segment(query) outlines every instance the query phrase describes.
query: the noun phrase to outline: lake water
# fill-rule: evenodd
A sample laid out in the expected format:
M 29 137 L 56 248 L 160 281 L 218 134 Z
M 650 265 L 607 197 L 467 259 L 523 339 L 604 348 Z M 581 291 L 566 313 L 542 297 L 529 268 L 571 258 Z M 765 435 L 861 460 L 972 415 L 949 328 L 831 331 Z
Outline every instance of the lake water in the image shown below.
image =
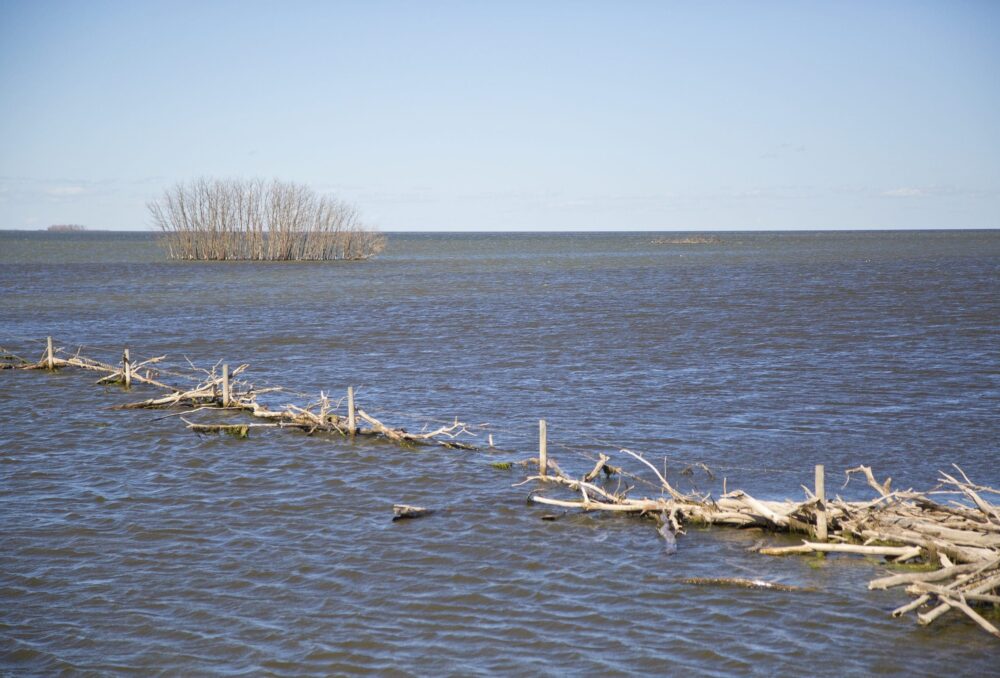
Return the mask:
M 652 521 L 619 516 L 560 514 L 529 504 L 524 469 L 498 470 L 492 464 L 537 455 L 537 420 L 548 421 L 550 454 L 569 472 L 584 473 L 594 454 L 628 447 L 656 460 L 679 485 L 719 493 L 723 481 L 763 498 L 801 498 L 817 463 L 826 464 L 828 493 L 868 497 L 858 480 L 843 489 L 843 469 L 865 463 L 899 487 L 931 488 L 939 471 L 957 463 L 978 483 L 1000 486 L 1000 231 L 936 232 L 721 234 L 709 245 L 653 244 L 665 234 L 391 234 L 385 255 L 365 263 L 167 263 L 149 234 L 0 232 L 0 346 L 38 358 L 48 334 L 62 347 L 115 363 L 124 344 L 138 357 L 168 354 L 174 364 L 250 363 L 249 381 L 291 387 L 272 402 L 304 404 L 322 389 L 337 398 L 355 384 L 360 405 L 390 423 L 414 430 L 458 417 L 469 424 L 488 424 L 499 451 L 407 450 L 390 444 L 277 431 L 253 432 L 249 439 L 194 435 L 167 412 L 109 410 L 153 391 L 96 386 L 94 373 L 0 371 L 0 671 L 15 674 L 323 675 L 360 672 L 391 674 L 997 675 L 997 642 L 956 614 L 925 628 L 887 613 L 910 598 L 901 591 L 868 592 L 865 583 L 886 570 L 877 559 L 770 558 L 745 551 L 758 540 L 796 541 L 752 531 L 691 529 L 668 555 Z M 733 576 L 803 586 L 811 591 L 766 591 L 689 586 L 681 578 Z M 390 522 L 394 502 L 434 507 L 438 513 L 418 520 Z M 692 462 L 704 462 L 714 474 L 680 475 Z

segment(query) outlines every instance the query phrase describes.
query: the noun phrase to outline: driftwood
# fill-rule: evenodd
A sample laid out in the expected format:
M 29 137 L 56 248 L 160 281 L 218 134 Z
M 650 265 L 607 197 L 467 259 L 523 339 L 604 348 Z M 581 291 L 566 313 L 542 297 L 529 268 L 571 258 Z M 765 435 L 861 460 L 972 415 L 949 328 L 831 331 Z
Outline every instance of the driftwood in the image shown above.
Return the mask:
M 920 556 L 922 552 L 919 547 L 880 546 L 839 543 L 812 543 L 807 541 L 799 546 L 763 548 L 757 551 L 764 555 L 779 555 L 821 553 L 846 553 L 877 556 L 888 556 L 894 558 L 894 562 L 903 562 Z
M 878 496 L 874 501 L 848 502 L 838 498 L 825 502 L 807 489 L 804 502 L 760 500 L 738 489 L 718 497 L 680 493 L 654 464 L 631 450 L 621 449 L 618 454 L 638 462 L 652 472 L 661 496 L 634 498 L 628 495 L 632 488 L 612 489 L 609 483 L 597 484 L 600 471 L 607 466 L 611 457 L 601 454 L 594 469 L 579 479 L 564 473 L 551 458 L 547 458 L 548 473 L 530 476 L 525 482 L 536 482 L 542 487 L 562 487 L 572 495 L 563 499 L 533 492 L 528 499 L 534 503 L 571 509 L 651 516 L 671 535 L 682 534 L 685 523 L 715 524 L 742 527 L 759 526 L 778 532 L 802 532 L 815 535 L 820 512 L 824 510 L 829 529 L 828 540 L 804 540 L 800 545 L 754 548 L 763 555 L 818 554 L 853 554 L 884 557 L 893 563 L 920 561 L 929 571 L 898 574 L 873 580 L 868 588 L 881 589 L 908 585 L 906 591 L 916 598 L 893 611 L 893 617 L 924 608 L 917 621 L 927 625 L 952 609 L 960 611 L 988 632 L 1000 638 L 994 625 L 975 610 L 978 605 L 1000 605 L 1000 509 L 985 498 L 998 490 L 974 484 L 957 466 L 955 474 L 941 472 L 938 489 L 927 493 L 891 491 L 891 481 L 877 482 L 869 466 L 847 470 L 848 481 L 853 473 L 861 473 Z M 730 580 L 706 580 L 702 583 L 717 583 Z M 938 497 L 948 497 L 944 504 Z
M 891 490 L 891 481 L 877 482 L 869 466 L 847 470 L 847 479 L 860 472 L 877 496 L 870 502 L 827 501 L 817 468 L 817 492 L 806 489 L 805 501 L 773 501 L 758 499 L 743 491 L 724 492 L 720 497 L 679 491 L 650 460 L 626 448 L 617 451 L 623 461 L 641 465 L 640 472 L 652 474 L 652 481 L 611 463 L 612 456 L 600 454 L 593 468 L 579 479 L 568 475 L 546 453 L 542 436 L 538 459 L 531 461 L 540 471 L 523 482 L 563 489 L 570 497 L 552 497 L 533 492 L 528 498 L 533 503 L 570 509 L 624 513 L 654 518 L 673 549 L 686 524 L 762 527 L 777 532 L 799 532 L 817 537 L 797 545 L 759 548 L 761 554 L 850 553 L 884 557 L 896 562 L 920 560 L 930 571 L 897 574 L 872 580 L 870 589 L 904 586 L 915 599 L 893 611 L 894 617 L 919 609 L 918 621 L 925 625 L 956 609 L 988 632 L 1000 638 L 994 625 L 976 610 L 983 605 L 1000 605 L 1000 509 L 989 500 L 998 490 L 973 483 L 957 466 L 954 473 L 941 473 L 938 487 L 928 492 Z M 196 433 L 226 433 L 245 438 L 252 428 L 292 428 L 311 434 L 318 432 L 382 438 L 404 446 L 436 445 L 448 448 L 477 449 L 459 437 L 475 435 L 460 421 L 417 433 L 391 427 L 355 406 L 353 390 L 349 389 L 347 416 L 321 391 L 319 400 L 302 407 L 290 404 L 275 410 L 258 402 L 260 395 L 283 391 L 279 387 L 257 388 L 242 378 L 249 365 L 241 365 L 230 373 L 224 364 L 203 371 L 194 386 L 177 387 L 164 382 L 163 355 L 132 365 L 125 351 L 121 365 L 111 365 L 77 354 L 65 357 L 49 341 L 44 355 L 35 363 L 0 348 L 0 366 L 7 369 L 52 370 L 70 367 L 103 373 L 100 383 L 138 384 L 167 392 L 158 396 L 122 405 L 118 409 L 180 408 L 185 415 L 204 410 L 224 410 L 264 421 L 233 423 L 200 423 L 181 418 Z M 660 496 L 632 497 L 635 485 L 621 486 L 632 481 L 656 489 Z M 427 514 L 424 508 L 399 505 L 398 518 Z M 697 467 L 712 475 L 702 463 L 685 468 Z M 827 525 L 826 540 L 820 526 Z
M 706 586 L 721 586 L 741 588 L 784 591 L 814 591 L 810 588 L 787 585 L 757 579 L 733 578 L 684 578 L 679 582 L 691 585 Z
M 0 347 L 0 369 L 23 369 L 32 364 L 31 361 L 9 351 L 3 347 Z
M 189 429 L 197 433 L 226 433 L 245 438 L 251 429 L 284 428 L 301 430 L 310 434 L 320 432 L 351 436 L 381 437 L 402 445 L 436 445 L 453 449 L 477 450 L 476 446 L 458 438 L 474 436 L 467 425 L 455 419 L 453 424 L 417 433 L 387 425 L 360 409 L 355 414 L 369 426 L 359 426 L 355 423 L 353 389 L 349 389 L 349 413 L 337 413 L 326 394 L 321 391 L 319 400 L 304 407 L 289 404 L 278 410 L 271 409 L 257 401 L 261 395 L 284 391 L 279 387 L 257 388 L 240 377 L 250 368 L 245 363 L 230 371 L 221 361 L 210 369 L 199 369 L 188 363 L 201 377 L 195 385 L 182 387 L 165 383 L 161 378 L 161 364 L 167 356 L 159 356 L 132 364 L 125 349 L 120 365 L 113 365 L 80 355 L 80 350 L 68 357 L 62 357 L 63 350 L 54 348 L 50 339 L 46 350 L 37 362 L 29 361 L 0 348 L 0 366 L 10 369 L 43 370 L 74 368 L 103 373 L 97 384 L 140 384 L 167 392 L 162 395 L 120 405 L 113 408 L 128 410 L 182 408 L 192 412 L 208 409 L 227 410 L 263 420 L 267 423 L 197 423 L 181 417 Z
M 433 441 L 445 447 L 460 449 L 477 449 L 473 446 L 454 439 L 464 433 L 469 433 L 465 425 L 456 419 L 452 425 L 440 427 L 432 431 L 418 434 L 409 433 L 404 429 L 391 429 L 359 408 L 357 412 L 357 416 L 371 425 L 371 433 L 379 434 L 398 443 L 425 443 L 429 441 Z
M 423 507 L 400 504 L 395 504 L 393 507 L 393 521 L 423 517 L 431 514 L 435 510 Z

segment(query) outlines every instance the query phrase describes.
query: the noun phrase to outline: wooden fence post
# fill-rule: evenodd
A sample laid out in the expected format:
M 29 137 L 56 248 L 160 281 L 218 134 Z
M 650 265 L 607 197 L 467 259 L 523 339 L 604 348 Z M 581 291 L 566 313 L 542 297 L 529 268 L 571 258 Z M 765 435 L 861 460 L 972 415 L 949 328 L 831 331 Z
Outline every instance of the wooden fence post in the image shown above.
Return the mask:
M 546 477 L 547 473 L 547 437 L 546 420 L 539 420 L 539 473 L 542 478 Z
M 123 361 L 123 372 L 124 382 L 126 389 L 130 388 L 131 384 L 132 371 L 131 367 L 129 349 L 126 347 L 123 352 L 122 363 Z
M 353 386 L 349 386 L 347 395 L 348 397 L 348 426 L 350 434 L 353 438 L 356 432 L 356 415 L 354 395 L 354 391 Z
M 230 400 L 230 386 L 229 369 L 228 364 L 223 364 L 222 369 L 222 385 L 223 389 L 222 402 L 223 407 L 228 407 Z
M 47 368 L 50 370 L 54 370 L 54 358 L 53 341 L 50 335 L 47 339 Z
M 815 494 L 818 499 L 817 510 L 816 536 L 819 541 L 826 542 L 828 535 L 828 518 L 826 505 L 824 467 L 823 465 L 815 465 Z

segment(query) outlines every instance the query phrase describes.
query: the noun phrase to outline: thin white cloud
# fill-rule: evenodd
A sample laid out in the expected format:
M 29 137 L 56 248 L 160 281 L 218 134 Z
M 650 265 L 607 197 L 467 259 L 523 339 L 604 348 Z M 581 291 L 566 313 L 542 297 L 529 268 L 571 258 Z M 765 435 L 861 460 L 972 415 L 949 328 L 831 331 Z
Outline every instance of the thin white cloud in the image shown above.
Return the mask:
M 917 197 L 926 195 L 926 193 L 923 189 L 912 187 L 902 187 L 889 190 L 883 192 L 882 195 L 886 197 L 904 198 L 911 197 Z
M 87 191 L 84 187 L 76 185 L 71 185 L 69 186 L 57 186 L 51 187 L 45 190 L 45 194 L 56 197 L 63 197 L 81 195 Z

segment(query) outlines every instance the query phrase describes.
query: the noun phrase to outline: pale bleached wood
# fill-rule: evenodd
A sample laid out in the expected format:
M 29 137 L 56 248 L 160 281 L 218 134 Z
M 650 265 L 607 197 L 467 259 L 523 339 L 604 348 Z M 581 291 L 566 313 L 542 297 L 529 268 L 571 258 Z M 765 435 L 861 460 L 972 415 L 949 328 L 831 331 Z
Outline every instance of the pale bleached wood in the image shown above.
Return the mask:
M 816 535 L 818 540 L 825 542 L 828 536 L 828 518 L 826 510 L 825 473 L 823 465 L 815 465 L 815 496 L 817 500 L 816 511 Z
M 919 556 L 921 552 L 920 547 L 900 546 L 881 546 L 849 544 L 805 542 L 801 545 L 786 547 L 772 547 L 760 549 L 759 553 L 766 555 L 786 555 L 818 552 L 829 553 L 848 553 L 864 555 L 877 555 L 894 557 L 898 560 L 906 560 Z
M 356 415 L 354 391 L 353 386 L 348 386 L 347 399 L 348 397 L 348 430 L 350 435 L 353 436 L 357 433 Z
M 901 606 L 895 609 L 891 612 L 891 616 L 896 617 L 902 616 L 902 615 L 914 610 L 928 603 L 931 598 L 928 594 L 924 594 L 908 603 Z
M 427 516 L 434 512 L 434 510 L 424 507 L 401 504 L 393 504 L 394 521 L 405 519 L 412 519 Z
M 926 613 L 918 615 L 918 622 L 922 625 L 928 625 L 947 612 L 954 606 L 949 601 L 939 599 L 942 602 L 936 607 Z M 980 594 L 985 593 L 1000 586 L 1000 579 L 992 579 L 962 589 L 962 593 Z M 952 588 L 958 586 L 957 582 L 952 584 Z
M 955 597 L 941 596 L 940 598 L 951 608 L 958 609 L 963 612 L 983 629 L 996 638 L 1000 639 L 1000 631 L 992 624 L 976 612 L 968 605 L 965 596 Z
M 868 584 L 869 590 L 879 590 L 916 582 L 927 582 L 951 579 L 959 575 L 971 573 L 981 570 L 981 564 L 977 563 L 957 565 L 928 572 L 903 573 L 873 580 Z
M 543 419 L 539 421 L 539 456 L 538 460 L 539 470 L 539 474 L 542 478 L 546 477 L 548 469 L 547 440 L 547 422 Z

